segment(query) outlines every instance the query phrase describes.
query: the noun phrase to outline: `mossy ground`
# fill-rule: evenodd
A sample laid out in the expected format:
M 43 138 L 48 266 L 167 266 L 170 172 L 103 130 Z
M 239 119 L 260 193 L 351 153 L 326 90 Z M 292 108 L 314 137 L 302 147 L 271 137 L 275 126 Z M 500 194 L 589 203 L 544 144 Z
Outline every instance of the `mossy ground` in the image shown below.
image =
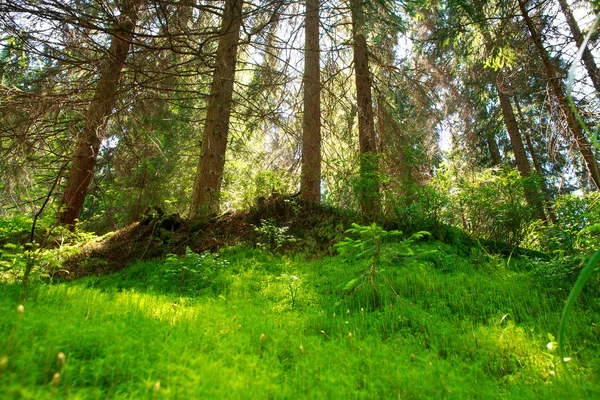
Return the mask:
M 398 295 L 380 280 L 377 293 L 370 284 L 346 298 L 342 287 L 365 267 L 365 262 L 329 257 L 314 260 L 311 254 L 279 255 L 242 246 L 225 248 L 217 256 L 205 255 L 137 262 L 114 274 L 88 277 L 62 283 L 33 285 L 23 303 L 20 284 L 0 284 L 0 357 L 0 398 L 168 398 L 179 399 L 206 398 L 405 398 L 598 398 L 600 394 L 600 339 L 596 325 L 600 322 L 600 308 L 597 289 L 583 294 L 569 323 L 567 348 L 569 374 L 560 364 L 557 354 L 546 347 L 556 333 L 566 293 L 561 287 L 548 285 L 531 271 L 528 258 L 505 259 L 473 250 L 469 256 L 459 255 L 453 247 L 432 241 L 414 245 L 415 257 L 400 256 L 393 243 L 385 245 L 380 269 Z M 67 358 L 63 367 L 56 355 L 61 351 Z M 22 302 L 25 310 L 21 315 L 16 310 Z M 60 371 L 60 382 L 52 378 Z

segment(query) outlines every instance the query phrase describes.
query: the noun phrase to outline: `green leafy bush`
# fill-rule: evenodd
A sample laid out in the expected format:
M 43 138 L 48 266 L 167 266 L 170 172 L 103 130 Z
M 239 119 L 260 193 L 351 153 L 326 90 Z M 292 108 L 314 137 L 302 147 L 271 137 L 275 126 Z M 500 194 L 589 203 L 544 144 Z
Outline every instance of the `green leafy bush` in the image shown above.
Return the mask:
M 57 272 L 64 271 L 62 267 L 62 263 L 67 256 L 74 254 L 79 250 L 72 246 L 63 246 L 52 249 L 41 249 L 37 243 L 15 244 L 9 243 L 4 245 L 0 253 L 0 272 L 1 280 L 17 282 L 47 280 L 52 278 Z
M 526 242 L 528 246 L 549 253 L 560 251 L 570 254 L 584 253 L 588 255 L 595 251 L 600 240 L 600 193 L 590 193 L 582 195 L 569 194 L 558 196 L 555 201 L 553 207 L 558 222 L 549 225 L 540 223 L 533 225 L 527 235 Z
M 526 202 L 524 198 L 524 187 L 531 182 L 522 178 L 514 168 L 508 166 L 500 169 L 487 169 L 477 173 L 468 173 L 462 170 L 454 171 L 448 166 L 441 170 L 434 184 L 451 200 L 447 203 L 448 212 L 444 214 L 447 222 L 455 226 L 460 226 L 465 230 L 476 237 L 505 243 L 510 246 L 517 246 L 523 241 L 534 218 L 533 210 Z
M 563 252 L 558 252 L 551 260 L 533 259 L 528 260 L 536 277 L 537 277 L 542 286 L 552 291 L 564 291 L 569 289 L 575 281 L 585 262 L 585 258 L 581 257 L 565 256 Z
M 176 286 L 179 292 L 185 292 L 196 291 L 208 287 L 219 273 L 229 266 L 229 262 L 221 258 L 218 253 L 212 253 L 209 251 L 205 251 L 199 254 L 194 252 L 187 246 L 185 255 L 181 257 L 174 254 L 168 254 L 164 262 L 164 269 L 155 277 L 155 281 L 160 281 L 161 286 Z
M 279 228 L 272 218 L 265 220 L 261 218 L 261 224 L 255 227 L 254 229 L 258 236 L 258 239 L 256 244 L 257 248 L 271 251 L 275 251 L 280 248 L 286 243 L 295 241 L 294 236 L 286 234 L 289 228 L 284 226 Z
M 449 201 L 447 197 L 431 186 L 413 185 L 406 185 L 403 189 L 406 194 L 402 194 L 394 197 L 391 203 L 395 217 L 404 231 L 412 233 L 423 230 L 431 231 L 436 229 L 440 229 L 444 221 L 448 219 Z
M 31 218 L 20 216 L 16 216 L 9 218 L 0 218 L 0 243 L 5 242 L 17 236 L 25 236 L 30 232 L 31 228 L 32 222 Z
M 383 286 L 390 288 L 395 295 L 397 295 L 393 284 L 380 272 L 384 271 L 380 269 L 383 247 L 384 243 L 389 242 L 392 238 L 401 236 L 403 233 L 397 230 L 387 231 L 382 228 L 375 223 L 368 226 L 363 226 L 353 223 L 351 228 L 346 231 L 348 235 L 341 241 L 334 246 L 343 258 L 351 258 L 355 260 L 366 260 L 369 266 L 360 270 L 360 274 L 347 282 L 343 289 L 346 295 L 350 295 L 366 285 L 376 294 L 380 293 L 378 292 L 383 280 Z M 409 256 L 415 254 L 411 248 L 411 243 L 430 233 L 423 231 L 414 234 L 407 239 L 401 241 L 401 248 L 396 247 L 394 252 L 401 253 L 405 256 Z

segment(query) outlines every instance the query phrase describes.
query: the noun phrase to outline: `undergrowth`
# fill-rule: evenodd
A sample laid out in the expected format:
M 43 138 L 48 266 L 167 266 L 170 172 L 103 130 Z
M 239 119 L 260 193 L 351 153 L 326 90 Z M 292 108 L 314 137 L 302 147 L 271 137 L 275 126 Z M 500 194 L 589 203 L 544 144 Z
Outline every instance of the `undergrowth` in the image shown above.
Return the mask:
M 380 289 L 376 303 L 370 290 L 360 290 L 348 296 L 343 289 L 350 277 L 359 276 L 374 260 L 331 257 L 313 260 L 310 254 L 283 255 L 242 246 L 226 248 L 217 253 L 195 253 L 188 249 L 185 255 L 135 263 L 117 273 L 55 284 L 43 281 L 32 287 L 21 309 L 21 285 L 4 282 L 0 286 L 0 397 L 5 398 L 372 398 L 593 398 L 600 395 L 600 359 L 598 351 L 600 314 L 599 292 L 591 286 L 575 304 L 564 349 L 573 378 L 564 375 L 553 342 L 567 292 L 552 289 L 531 267 L 531 260 L 525 257 L 504 258 L 476 248 L 467 257 L 450 246 L 436 241 L 411 243 L 408 255 L 405 242 L 390 240 L 382 243 L 378 265 L 395 290 Z

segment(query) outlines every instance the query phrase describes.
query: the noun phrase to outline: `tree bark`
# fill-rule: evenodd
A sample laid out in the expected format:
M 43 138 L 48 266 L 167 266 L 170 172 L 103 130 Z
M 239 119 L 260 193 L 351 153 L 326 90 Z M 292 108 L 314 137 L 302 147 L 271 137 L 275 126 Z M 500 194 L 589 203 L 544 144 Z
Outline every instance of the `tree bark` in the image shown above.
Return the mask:
M 492 168 L 499 165 L 502 163 L 502 159 L 496 140 L 495 136 L 492 132 L 488 131 L 485 135 L 486 142 L 490 153 L 490 159 Z
M 320 64 L 319 41 L 319 0 L 306 0 L 305 25 L 305 63 L 303 85 L 304 83 L 304 102 L 302 152 L 301 195 L 302 199 L 312 202 L 320 202 L 321 160 L 320 103 Z
M 540 179 L 540 186 L 544 196 L 544 203 L 546 207 L 546 211 L 549 218 L 552 223 L 557 223 L 557 217 L 550 203 L 550 193 L 545 178 L 545 174 L 538 157 L 527 129 L 523 133 L 523 134 L 527 148 L 531 157 L 534 168 Z M 513 100 L 520 120 L 523 124 L 525 120 L 520 108 L 518 100 L 517 101 L 516 96 Z
M 525 151 L 525 149 L 510 100 L 510 97 L 504 82 L 504 74 L 501 69 L 496 76 L 495 86 L 497 90 L 500 101 L 504 122 L 510 139 L 517 168 L 520 175 L 524 178 L 528 178 L 531 174 L 531 167 Z M 546 220 L 542 200 L 539 192 L 534 186 L 526 182 L 524 189 L 526 199 L 529 205 L 533 208 L 537 218 L 544 221 Z
M 234 83 L 238 44 L 240 36 L 243 0 L 226 0 L 220 36 L 215 63 L 215 67 L 205 122 L 201 156 L 199 160 L 194 187 L 190 214 L 191 218 L 218 213 L 223 172 L 224 168 Z
M 94 95 L 86 112 L 83 130 L 76 139 L 75 149 L 65 188 L 63 192 L 58 219 L 59 223 L 74 228 L 76 221 L 79 217 L 83 207 L 87 191 L 92 178 L 100 146 L 103 139 L 108 118 L 112 113 L 116 101 L 122 73 L 129 51 L 136 24 L 139 0 L 124 0 L 121 15 L 114 29 L 110 47 L 101 65 L 99 78 Z
M 363 9 L 363 0 L 350 0 L 354 52 L 353 57 L 354 62 L 358 112 L 359 130 L 360 172 L 361 208 L 364 215 L 371 217 L 380 214 L 380 198 L 377 142 L 375 132 L 371 89 L 372 85 L 368 63 L 368 49 L 364 32 L 365 24 Z
M 558 73 L 558 69 L 554 66 L 538 32 L 533 22 L 528 13 L 526 6 L 527 0 L 518 0 L 521 11 L 526 25 L 530 33 L 533 42 L 541 58 L 546 70 L 547 78 L 561 110 L 566 120 L 569 129 L 573 137 L 586 164 L 589 174 L 597 189 L 600 189 L 600 169 L 596 160 L 590 144 L 569 103 L 562 85 L 561 78 Z
M 580 29 L 576 21 L 568 4 L 567 0 L 559 0 L 560 6 L 578 48 L 582 46 L 585 38 Z M 596 64 L 593 56 L 586 44 L 582 55 L 582 59 L 591 80 L 598 96 L 600 96 L 600 72 Z

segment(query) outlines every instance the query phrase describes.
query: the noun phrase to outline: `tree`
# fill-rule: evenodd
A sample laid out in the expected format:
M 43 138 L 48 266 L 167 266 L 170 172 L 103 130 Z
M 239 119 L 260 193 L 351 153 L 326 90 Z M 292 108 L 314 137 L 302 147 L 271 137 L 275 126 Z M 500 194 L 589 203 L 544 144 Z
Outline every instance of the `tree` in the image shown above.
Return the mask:
M 305 201 L 320 202 L 321 168 L 321 142 L 320 121 L 321 117 L 320 106 L 320 63 L 319 40 L 319 0 L 306 0 L 305 23 L 305 61 L 303 82 L 304 86 L 304 102 L 302 148 L 301 196 Z
M 520 175 L 524 178 L 529 178 L 531 174 L 531 167 L 526 153 L 525 148 L 510 99 L 511 95 L 510 90 L 510 83 L 505 70 L 504 61 L 502 60 L 494 64 L 493 72 L 488 75 L 492 78 L 492 83 L 499 101 L 505 127 L 509 137 L 513 152 L 517 169 Z M 502 48 L 504 43 L 495 41 L 492 35 L 491 27 L 488 26 L 487 19 L 484 13 L 485 8 L 483 4 L 475 3 L 467 3 L 463 1 L 457 0 L 458 5 L 467 15 L 469 19 L 479 30 L 478 34 L 482 37 L 488 58 L 493 54 L 496 47 Z M 546 218 L 543 206 L 538 188 L 533 184 L 527 182 L 524 190 L 526 199 L 528 203 L 535 211 L 538 219 L 545 220 Z M 488 137 L 488 141 L 493 159 L 497 157 L 492 150 L 493 146 Z
M 226 0 L 224 9 L 212 83 L 205 122 L 202 149 L 198 165 L 193 191 L 190 214 L 191 218 L 218 213 L 221 187 L 226 153 L 233 92 L 238 45 L 242 20 L 242 12 L 243 0 Z
M 369 69 L 368 50 L 365 33 L 365 18 L 362 0 L 350 0 L 351 16 L 352 14 L 353 54 L 358 112 L 359 146 L 360 154 L 360 183 L 359 187 L 361 208 L 364 215 L 372 217 L 380 213 L 380 200 L 378 156 L 377 141 L 374 125 L 374 119 L 371 90 L 372 82 Z
M 88 107 L 86 114 L 83 128 L 76 140 L 73 157 L 61 203 L 61 209 L 58 215 L 58 221 L 62 224 L 73 227 L 82 210 L 88 188 L 93 175 L 96 162 L 108 120 L 113 111 L 121 78 L 122 71 L 125 65 L 134 33 L 140 0 L 124 0 L 121 7 L 121 14 L 111 32 L 111 43 L 100 68 L 99 77 L 93 98 Z
M 531 167 L 529 163 L 520 131 L 517 123 L 512 105 L 510 101 L 510 93 L 507 88 L 506 77 L 501 69 L 497 75 L 495 83 L 507 131 L 509 135 L 515 158 L 516 165 L 520 175 L 524 178 L 529 178 L 531 174 Z M 546 220 L 542 200 L 536 185 L 531 182 L 526 182 L 524 190 L 527 201 L 534 209 L 537 217 L 541 220 Z
M 590 144 L 573 110 L 570 106 L 562 84 L 562 77 L 558 69 L 553 63 L 545 47 L 541 37 L 532 19 L 529 14 L 527 7 L 528 0 L 518 0 L 520 9 L 525 23 L 530 34 L 530 37 L 542 61 L 545 68 L 548 81 L 562 113 L 567 123 L 568 128 L 586 164 L 589 174 L 597 189 L 600 189 L 600 169 Z
M 582 45 L 584 40 L 584 36 L 581 31 L 573 14 L 567 0 L 559 0 L 560 6 L 575 42 L 579 49 Z M 598 96 L 600 96 L 600 71 L 597 66 L 590 50 L 586 44 L 582 54 L 582 60 L 596 91 Z

